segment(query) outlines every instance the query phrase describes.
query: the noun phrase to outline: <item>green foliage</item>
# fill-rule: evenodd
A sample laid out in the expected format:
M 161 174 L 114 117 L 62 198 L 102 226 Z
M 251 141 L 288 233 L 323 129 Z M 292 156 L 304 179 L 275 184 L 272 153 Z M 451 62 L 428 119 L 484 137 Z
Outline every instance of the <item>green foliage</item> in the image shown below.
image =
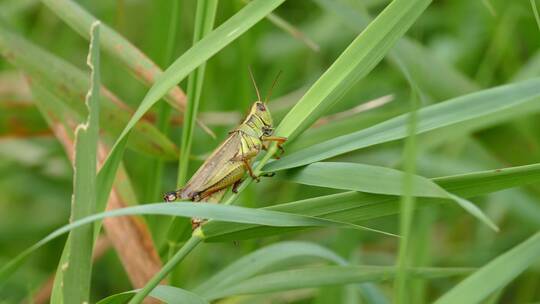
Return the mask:
M 141 303 L 147 296 L 169 303 L 458 303 L 532 303 L 540 301 L 539 282 L 540 158 L 540 51 L 539 19 L 536 1 L 475 1 L 385 0 L 363 1 L 335 0 L 138 1 L 4 0 L 0 2 L 0 170 L 0 303 L 44 302 L 33 295 L 46 293 L 42 286 L 55 275 L 50 303 Z M 283 71 L 268 106 L 274 117 L 275 135 L 288 137 L 281 159 L 273 159 L 278 149 L 274 144 L 253 164 L 256 174 L 275 172 L 277 176 L 255 183 L 246 175 L 237 193 L 227 192 L 221 204 L 161 203 L 161 194 L 181 186 L 242 117 L 256 96 L 247 72 L 251 66 L 264 97 L 269 92 L 276 73 Z M 125 216 L 143 232 L 136 234 L 126 225 L 111 231 L 109 224 Z M 208 220 L 192 233 L 189 221 L 192 216 Z M 93 70 L 91 76 L 83 66 L 89 45 Z M 112 245 L 102 254 L 105 233 Z M 142 243 L 135 251 L 127 241 Z M 99 32 L 91 25 L 100 20 Z

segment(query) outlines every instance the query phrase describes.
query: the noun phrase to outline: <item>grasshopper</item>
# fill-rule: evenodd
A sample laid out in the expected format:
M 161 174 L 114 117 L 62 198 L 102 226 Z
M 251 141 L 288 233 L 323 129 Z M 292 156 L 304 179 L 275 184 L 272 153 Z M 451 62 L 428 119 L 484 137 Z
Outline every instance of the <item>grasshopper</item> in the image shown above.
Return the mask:
M 270 142 L 277 142 L 278 147 L 283 154 L 284 150 L 281 145 L 288 139 L 284 137 L 273 136 L 274 131 L 272 118 L 266 104 L 269 95 L 278 78 L 279 73 L 263 103 L 253 75 L 250 70 L 250 76 L 252 80 L 257 94 L 258 100 L 253 103 L 248 114 L 239 126 L 231 131 L 223 143 L 214 150 L 182 189 L 165 193 L 164 201 L 171 202 L 177 199 L 199 202 L 218 202 L 231 185 L 232 191 L 236 193 L 246 170 L 254 180 L 259 181 L 259 177 L 253 173 L 252 162 L 261 151 L 267 149 Z M 195 228 L 201 221 L 193 218 L 192 223 Z

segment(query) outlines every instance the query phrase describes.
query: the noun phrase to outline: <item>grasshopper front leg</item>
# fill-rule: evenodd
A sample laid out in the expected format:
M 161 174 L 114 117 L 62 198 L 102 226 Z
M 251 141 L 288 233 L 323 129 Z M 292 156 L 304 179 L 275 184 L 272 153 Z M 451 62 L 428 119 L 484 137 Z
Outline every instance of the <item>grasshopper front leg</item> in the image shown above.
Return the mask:
M 285 137 L 273 136 L 262 136 L 261 139 L 261 141 L 266 142 L 277 142 L 277 146 L 280 151 L 280 155 L 275 157 L 278 159 L 279 159 L 281 155 L 285 153 L 285 151 L 283 147 L 282 146 L 283 143 L 287 141 L 287 138 Z

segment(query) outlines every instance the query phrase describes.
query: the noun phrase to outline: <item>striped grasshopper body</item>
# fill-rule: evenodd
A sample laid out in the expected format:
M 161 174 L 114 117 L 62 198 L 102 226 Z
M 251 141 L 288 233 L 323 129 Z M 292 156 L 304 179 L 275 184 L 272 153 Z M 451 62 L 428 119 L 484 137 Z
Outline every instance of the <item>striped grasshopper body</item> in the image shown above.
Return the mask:
M 261 99 L 256 85 L 258 100 L 252 105 L 249 113 L 240 125 L 230 132 L 227 138 L 205 161 L 183 188 L 164 194 L 164 200 L 170 202 L 178 199 L 199 202 L 219 202 L 229 187 L 235 192 L 241 182 L 246 170 L 252 178 L 259 182 L 259 177 L 254 175 L 251 164 L 262 149 L 266 150 L 270 142 L 277 142 L 279 149 L 283 152 L 281 144 L 285 142 L 286 138 L 272 135 L 274 131 L 272 117 L 265 104 Z M 192 219 L 194 227 L 200 225 L 200 220 Z
M 265 149 L 267 144 L 272 141 L 278 142 L 278 145 L 286 141 L 286 138 L 273 136 L 272 118 L 265 104 L 261 101 L 256 101 L 252 106 L 250 112 L 242 123 L 236 128 L 230 132 L 226 140 L 211 154 L 183 188 L 176 191 L 169 192 L 165 194 L 164 199 L 169 202 L 178 199 L 196 201 L 202 201 L 211 197 L 215 199 L 213 195 L 230 186 L 235 190 L 241 182 L 242 178 L 246 170 L 254 180 L 259 180 L 259 177 L 255 176 L 252 169 L 251 164 L 254 158 L 258 155 L 261 150 Z

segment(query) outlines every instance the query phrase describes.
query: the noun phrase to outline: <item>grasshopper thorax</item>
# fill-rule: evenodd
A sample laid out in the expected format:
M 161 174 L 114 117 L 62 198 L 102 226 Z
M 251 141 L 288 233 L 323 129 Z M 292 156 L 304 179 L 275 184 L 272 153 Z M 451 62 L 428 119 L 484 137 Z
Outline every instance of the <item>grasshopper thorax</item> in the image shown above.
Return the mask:
M 271 115 L 263 101 L 257 101 L 251 106 L 250 111 L 242 123 L 237 129 L 244 131 L 246 133 L 256 137 L 266 136 L 270 136 L 273 132 L 273 123 Z

